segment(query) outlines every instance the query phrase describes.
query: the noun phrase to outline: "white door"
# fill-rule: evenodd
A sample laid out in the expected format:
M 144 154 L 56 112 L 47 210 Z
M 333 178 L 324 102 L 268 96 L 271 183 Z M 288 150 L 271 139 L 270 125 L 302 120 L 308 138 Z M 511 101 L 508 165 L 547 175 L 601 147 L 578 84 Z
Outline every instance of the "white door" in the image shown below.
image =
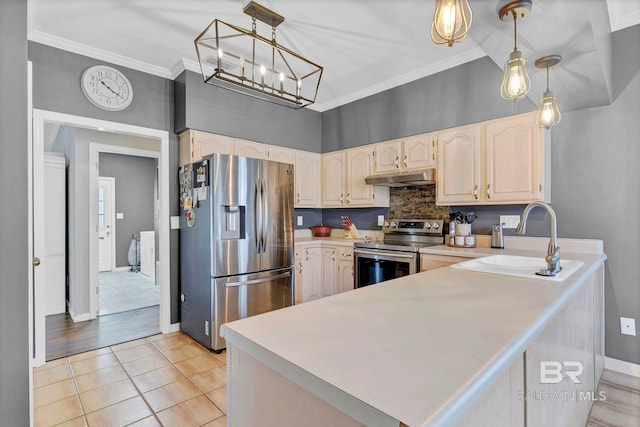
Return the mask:
M 114 218 L 115 182 L 115 178 L 111 177 L 99 177 L 98 198 L 98 243 L 99 265 L 99 271 L 101 272 L 114 270 L 114 255 L 113 251 L 115 241 L 114 230 Z

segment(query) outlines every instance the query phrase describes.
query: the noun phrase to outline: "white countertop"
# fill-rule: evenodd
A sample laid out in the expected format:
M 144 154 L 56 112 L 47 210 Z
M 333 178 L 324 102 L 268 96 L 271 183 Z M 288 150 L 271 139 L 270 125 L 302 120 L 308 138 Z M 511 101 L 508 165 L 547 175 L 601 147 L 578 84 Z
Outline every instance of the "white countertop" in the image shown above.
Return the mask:
M 584 265 L 564 282 L 551 282 L 458 270 L 447 267 L 420 273 L 223 325 L 223 334 L 228 341 L 360 421 L 376 412 L 411 426 L 433 426 L 448 425 L 464 412 L 509 366 L 606 258 L 604 254 L 569 253 L 566 258 L 583 261 Z M 541 256 L 537 251 L 517 251 L 519 255 Z M 433 251 L 448 251 L 460 248 L 436 247 Z M 483 253 L 487 248 L 474 248 L 475 253 Z

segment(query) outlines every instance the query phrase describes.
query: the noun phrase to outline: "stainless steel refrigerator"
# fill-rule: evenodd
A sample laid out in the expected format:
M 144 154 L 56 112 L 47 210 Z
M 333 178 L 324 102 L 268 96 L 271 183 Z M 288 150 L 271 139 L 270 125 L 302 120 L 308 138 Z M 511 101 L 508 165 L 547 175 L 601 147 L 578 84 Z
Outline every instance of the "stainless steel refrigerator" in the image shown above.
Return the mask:
M 180 168 L 181 214 L 180 240 L 181 330 L 208 348 L 219 351 L 225 348 L 225 342 L 219 333 L 221 324 L 288 306 L 293 305 L 294 247 L 293 226 L 294 184 L 293 165 L 230 155 L 215 154 L 198 162 Z

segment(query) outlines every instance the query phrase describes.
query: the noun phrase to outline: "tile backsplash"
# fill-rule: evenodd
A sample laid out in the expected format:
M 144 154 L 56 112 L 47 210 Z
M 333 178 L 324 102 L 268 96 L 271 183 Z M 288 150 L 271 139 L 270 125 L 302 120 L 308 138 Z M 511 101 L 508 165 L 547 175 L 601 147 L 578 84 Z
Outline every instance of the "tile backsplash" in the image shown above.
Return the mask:
M 389 216 L 395 218 L 418 219 L 418 218 L 441 219 L 445 220 L 449 218 L 449 208 L 446 206 L 436 206 L 435 201 L 436 194 L 435 185 L 422 185 L 424 186 L 394 187 L 390 187 L 390 201 Z

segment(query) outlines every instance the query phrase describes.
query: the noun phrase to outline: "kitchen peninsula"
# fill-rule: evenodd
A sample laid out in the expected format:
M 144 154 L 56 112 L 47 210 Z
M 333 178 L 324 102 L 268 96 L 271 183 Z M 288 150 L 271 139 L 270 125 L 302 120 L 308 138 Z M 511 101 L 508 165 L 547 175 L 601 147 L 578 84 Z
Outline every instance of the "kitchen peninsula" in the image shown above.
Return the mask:
M 572 251 L 563 252 L 563 258 L 585 263 L 568 278 L 561 282 L 467 271 L 446 267 L 401 278 L 227 324 L 222 329 L 228 345 L 228 417 L 232 426 L 322 426 L 450 426 L 482 425 L 503 426 L 532 425 L 584 425 L 602 372 L 603 350 L 602 310 L 605 256 L 599 241 L 559 242 Z M 569 381 L 566 375 L 559 384 L 541 381 L 540 366 L 542 361 L 576 361 L 584 368 L 579 374 L 580 384 Z M 465 256 L 482 256 L 494 253 L 541 257 L 543 252 L 536 249 L 466 250 Z M 452 253 L 447 247 L 428 248 L 433 253 Z M 545 398 L 556 394 L 565 399 Z

